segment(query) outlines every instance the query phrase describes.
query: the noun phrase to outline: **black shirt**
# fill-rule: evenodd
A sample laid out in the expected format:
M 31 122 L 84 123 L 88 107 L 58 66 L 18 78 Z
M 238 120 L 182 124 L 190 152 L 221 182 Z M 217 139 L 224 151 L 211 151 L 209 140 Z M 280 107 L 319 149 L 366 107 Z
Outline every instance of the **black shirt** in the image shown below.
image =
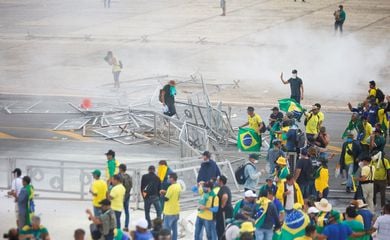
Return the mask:
M 299 159 L 297 163 L 297 169 L 301 169 L 301 171 L 297 181 L 298 184 L 306 184 L 311 182 L 312 180 L 312 173 L 313 169 L 311 160 L 309 159 Z
M 164 97 L 165 104 L 168 104 L 166 105 L 174 103 L 174 95 L 173 97 L 170 93 L 170 88 L 172 87 L 168 84 L 164 86 L 163 91 L 165 92 Z
M 289 84 L 290 82 L 291 96 L 301 96 L 300 88 L 302 85 L 303 84 L 302 79 L 301 80 L 298 76 L 297 78 L 293 79 L 295 78 L 290 78 L 288 81 Z
M 141 192 L 145 192 L 146 194 L 146 198 L 148 197 L 155 196 L 159 196 L 159 193 L 161 189 L 161 182 L 157 175 L 153 173 L 147 173 L 142 176 L 141 183 Z
M 225 185 L 225 186 L 220 187 L 220 189 L 217 195 L 218 195 L 219 201 L 219 206 L 221 206 L 222 200 L 222 196 L 225 194 L 229 195 L 228 196 L 228 199 L 225 208 L 221 209 L 223 208 L 220 207 L 218 211 L 222 212 L 223 210 L 225 213 L 225 218 L 230 218 L 232 217 L 232 213 L 233 209 L 231 199 L 232 201 L 232 196 L 230 188 Z
M 282 112 L 278 112 L 277 114 L 272 113 L 270 116 L 270 119 L 274 120 L 283 119 L 283 114 Z M 273 126 L 275 123 L 275 121 L 269 123 L 271 124 L 269 125 Z

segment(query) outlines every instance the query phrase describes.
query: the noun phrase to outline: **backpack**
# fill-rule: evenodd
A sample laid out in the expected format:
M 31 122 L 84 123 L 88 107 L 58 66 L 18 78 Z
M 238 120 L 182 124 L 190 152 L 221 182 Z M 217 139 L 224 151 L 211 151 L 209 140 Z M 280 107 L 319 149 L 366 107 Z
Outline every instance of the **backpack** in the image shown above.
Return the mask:
M 254 166 L 250 163 L 245 163 L 247 164 L 243 164 L 238 167 L 235 172 L 235 178 L 238 184 L 242 185 L 245 184 L 246 181 L 249 176 L 245 176 L 245 169 L 247 165 L 251 165 L 254 169 L 256 167 Z
M 380 103 L 384 102 L 385 96 L 383 92 L 379 88 L 377 89 L 376 90 L 376 96 L 375 96 L 379 103 Z
M 163 94 L 162 94 L 164 90 L 164 88 L 168 85 L 166 85 L 161 89 L 159 91 L 159 100 L 162 104 L 163 102 Z
M 297 148 L 301 148 L 305 147 L 306 143 L 306 138 L 305 134 L 302 130 L 298 129 L 296 131 L 296 146 Z

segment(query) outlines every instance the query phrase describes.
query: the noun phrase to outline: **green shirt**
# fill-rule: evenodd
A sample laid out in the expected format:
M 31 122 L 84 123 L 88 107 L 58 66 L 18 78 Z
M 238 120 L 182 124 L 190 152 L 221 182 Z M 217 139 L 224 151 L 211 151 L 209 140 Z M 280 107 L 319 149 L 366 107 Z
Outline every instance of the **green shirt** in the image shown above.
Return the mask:
M 27 226 L 24 226 L 20 232 L 20 235 L 33 235 L 34 237 L 34 239 L 41 239 L 41 234 L 48 234 L 48 233 L 47 229 L 43 226 L 41 225 L 38 229 L 34 229 L 30 226 L 26 225 Z M 27 238 L 27 240 L 30 240 L 30 238 Z
M 356 220 L 345 220 L 345 221 L 341 223 L 344 224 L 348 226 L 352 229 L 353 232 L 360 232 L 364 231 L 364 225 L 360 222 Z M 349 237 L 348 240 L 367 240 L 369 239 L 369 235 L 365 235 L 362 237 L 357 238 Z

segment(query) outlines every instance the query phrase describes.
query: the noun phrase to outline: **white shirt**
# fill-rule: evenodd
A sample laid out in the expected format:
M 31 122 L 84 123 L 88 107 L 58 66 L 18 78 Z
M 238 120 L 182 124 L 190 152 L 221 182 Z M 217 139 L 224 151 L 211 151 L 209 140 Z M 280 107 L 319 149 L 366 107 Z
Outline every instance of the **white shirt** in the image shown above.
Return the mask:
M 290 194 L 286 195 L 286 197 L 285 210 L 289 210 L 293 209 L 294 203 L 294 185 L 289 186 L 291 185 L 286 184 L 287 191 L 290 191 Z
M 19 194 L 22 188 L 23 188 L 22 177 L 17 177 L 19 178 L 15 178 L 12 182 L 11 186 L 11 190 L 15 192 L 17 197 L 18 195 L 19 197 Z
M 389 239 L 390 233 L 390 215 L 388 214 L 387 214 L 377 218 L 377 219 L 373 226 L 376 230 L 377 228 L 376 234 L 377 234 L 375 238 L 373 239 L 381 240 L 385 240 Z

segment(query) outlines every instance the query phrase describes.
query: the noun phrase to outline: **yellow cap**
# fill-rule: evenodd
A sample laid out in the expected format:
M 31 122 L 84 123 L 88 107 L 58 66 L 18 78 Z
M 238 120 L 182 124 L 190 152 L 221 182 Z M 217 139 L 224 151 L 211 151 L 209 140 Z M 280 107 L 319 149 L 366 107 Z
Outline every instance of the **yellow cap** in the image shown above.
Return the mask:
M 282 165 L 286 165 L 286 159 L 283 157 L 279 157 L 276 162 L 277 164 Z
M 248 222 L 243 222 L 241 225 L 240 231 L 241 233 L 244 232 L 254 232 L 255 230 L 255 229 L 252 222 L 246 221 Z

